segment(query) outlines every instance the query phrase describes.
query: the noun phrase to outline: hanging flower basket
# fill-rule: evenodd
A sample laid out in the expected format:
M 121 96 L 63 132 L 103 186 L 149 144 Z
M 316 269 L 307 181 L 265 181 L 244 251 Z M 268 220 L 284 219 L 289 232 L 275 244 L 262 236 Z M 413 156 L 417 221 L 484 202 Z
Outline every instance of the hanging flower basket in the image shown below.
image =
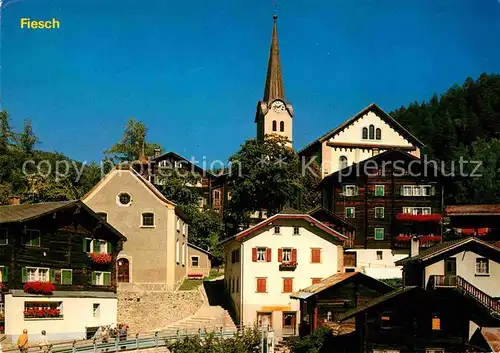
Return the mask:
M 401 213 L 396 216 L 396 219 L 400 221 L 419 222 L 439 222 L 442 220 L 442 216 L 438 214 L 417 215 Z
M 35 294 L 49 295 L 53 293 L 55 289 L 55 287 L 52 283 L 48 282 L 41 282 L 37 281 L 35 282 L 26 282 L 24 286 L 24 292 L 28 293 Z
M 7 290 L 6 284 L 1 282 L 0 283 L 0 293 Z
M 110 264 L 112 260 L 112 256 L 111 254 L 99 253 L 91 253 L 90 252 L 89 257 L 93 263 L 99 264 L 103 265 Z
M 56 317 L 60 317 L 62 316 L 60 310 L 61 309 L 51 308 L 29 308 L 31 309 L 24 310 L 24 317 L 27 318 L 41 318 Z

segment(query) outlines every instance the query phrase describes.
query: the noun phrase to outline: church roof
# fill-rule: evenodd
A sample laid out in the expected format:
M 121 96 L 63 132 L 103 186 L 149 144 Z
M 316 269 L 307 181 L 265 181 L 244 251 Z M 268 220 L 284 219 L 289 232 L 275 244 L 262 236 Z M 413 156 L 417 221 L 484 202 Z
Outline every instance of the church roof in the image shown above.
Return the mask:
M 279 51 L 279 46 L 277 30 L 277 16 L 275 15 L 273 16 L 274 22 L 270 50 L 267 74 L 266 78 L 264 94 L 263 101 L 267 102 L 268 104 L 277 99 L 285 100 L 284 85 L 282 75 Z

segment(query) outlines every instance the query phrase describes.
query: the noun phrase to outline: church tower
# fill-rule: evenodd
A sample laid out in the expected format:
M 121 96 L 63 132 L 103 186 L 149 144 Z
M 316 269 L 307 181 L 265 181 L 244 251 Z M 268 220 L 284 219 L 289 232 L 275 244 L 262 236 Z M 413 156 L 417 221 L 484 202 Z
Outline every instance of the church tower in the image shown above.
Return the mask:
M 280 61 L 277 28 L 277 15 L 273 16 L 274 21 L 268 66 L 264 92 L 263 100 L 258 102 L 255 121 L 257 124 L 257 138 L 260 140 L 264 139 L 265 135 L 277 134 L 288 138 L 290 147 L 292 147 L 293 115 L 293 109 L 291 104 L 286 102 Z

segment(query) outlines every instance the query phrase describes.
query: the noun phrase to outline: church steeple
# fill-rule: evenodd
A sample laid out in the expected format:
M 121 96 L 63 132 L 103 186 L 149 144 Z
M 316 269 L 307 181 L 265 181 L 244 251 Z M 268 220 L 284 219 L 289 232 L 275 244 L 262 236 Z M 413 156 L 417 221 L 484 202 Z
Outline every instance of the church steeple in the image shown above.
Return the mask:
M 257 139 L 262 140 L 268 135 L 279 135 L 287 138 L 289 142 L 290 147 L 292 146 L 293 126 L 293 109 L 291 104 L 285 100 L 284 86 L 283 81 L 280 59 L 277 29 L 277 16 L 273 15 L 273 21 L 274 19 L 267 72 L 263 100 L 258 101 L 255 119 L 257 126 Z
M 278 98 L 285 100 L 284 87 L 281 69 L 280 57 L 279 52 L 279 46 L 277 30 L 277 14 L 272 17 L 274 21 L 269 58 L 264 94 L 263 101 L 269 103 Z

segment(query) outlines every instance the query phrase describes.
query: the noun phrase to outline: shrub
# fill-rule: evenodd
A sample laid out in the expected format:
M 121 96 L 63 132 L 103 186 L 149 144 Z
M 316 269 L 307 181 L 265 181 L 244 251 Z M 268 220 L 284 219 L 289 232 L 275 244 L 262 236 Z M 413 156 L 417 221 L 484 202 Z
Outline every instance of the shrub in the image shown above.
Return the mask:
M 302 338 L 294 337 L 286 341 L 286 345 L 290 348 L 291 353 L 322 353 L 331 352 L 333 348 L 332 345 L 333 334 L 331 329 L 327 327 L 319 327 L 311 334 Z

